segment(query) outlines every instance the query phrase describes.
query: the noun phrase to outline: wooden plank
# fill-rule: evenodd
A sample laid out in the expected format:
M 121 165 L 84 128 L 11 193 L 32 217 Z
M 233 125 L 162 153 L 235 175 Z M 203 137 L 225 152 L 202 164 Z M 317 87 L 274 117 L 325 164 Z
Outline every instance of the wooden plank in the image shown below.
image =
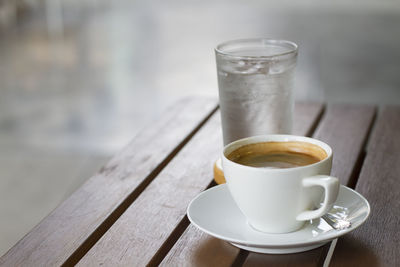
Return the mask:
M 293 127 L 293 134 L 298 135 L 307 136 L 311 136 L 318 124 L 323 114 L 324 109 L 324 105 L 322 103 L 310 102 L 298 102 L 295 106 L 294 112 Z
M 160 266 L 231 266 L 239 254 L 240 250 L 226 242 L 219 240 L 200 231 L 192 225 L 189 226 L 162 262 Z M 323 109 L 323 105 L 320 103 L 296 103 L 294 121 L 294 134 L 302 135 L 306 135 L 314 128 L 322 113 Z
M 329 249 L 329 245 L 325 245 L 321 248 L 309 251 L 300 253 L 292 254 L 281 255 L 275 254 L 269 254 L 249 253 L 249 254 L 243 266 L 303 266 L 301 267 L 322 266 L 323 264 L 323 257 L 321 257 L 321 251 L 326 254 L 328 249 Z
M 354 187 L 355 182 L 360 168 L 359 164 L 362 159 L 366 142 L 376 113 L 376 108 L 372 106 L 349 104 L 335 104 L 329 105 L 321 123 L 314 134 L 313 137 L 325 142 L 331 146 L 334 153 L 332 169 L 332 174 L 340 179 L 341 184 Z
M 210 236 L 201 231 L 191 224 L 189 226 L 181 237 L 161 263 L 160 266 L 231 266 L 237 257 L 240 251 L 241 250 L 224 241 Z
M 140 195 L 136 200 L 82 259 L 77 265 L 82 266 L 90 266 L 103 264 L 107 266 L 134 266 L 157 265 L 190 222 L 185 217 L 187 206 L 192 198 L 209 186 L 212 180 L 212 166 L 221 151 L 222 145 L 222 139 L 219 114 L 215 114 L 159 174 Z
M 217 104 L 216 100 L 204 99 L 184 99 L 176 104 L 162 116 L 158 122 L 154 123 L 139 133 L 133 141 L 94 176 L 32 230 L 0 259 L 0 265 L 9 266 L 56 266 L 64 263 L 72 264 L 80 258 L 100 237 L 132 202 L 154 177 L 179 150 L 209 115 L 215 111 Z
M 375 114 L 375 108 L 367 106 L 342 104 L 329 105 L 313 137 L 321 140 L 329 144 L 332 148 L 334 153 L 334 157 L 331 175 L 338 177 L 342 184 L 348 185 L 357 174 L 357 163 L 361 160 L 362 154 Z M 250 253 L 243 266 L 261 266 L 266 264 L 270 264 L 274 266 L 288 266 L 294 263 L 306 266 L 319 266 L 324 262 L 330 243 L 329 244 L 311 251 L 296 254 L 280 255 L 266 255 L 254 253 Z
M 366 157 L 357 183 L 356 190 L 366 197 L 371 206 L 371 214 L 365 224 L 353 232 L 338 240 L 338 242 L 331 261 L 331 266 L 400 266 L 400 233 L 399 229 L 400 221 L 400 138 L 400 107 L 390 107 L 384 109 L 378 120 L 369 144 Z

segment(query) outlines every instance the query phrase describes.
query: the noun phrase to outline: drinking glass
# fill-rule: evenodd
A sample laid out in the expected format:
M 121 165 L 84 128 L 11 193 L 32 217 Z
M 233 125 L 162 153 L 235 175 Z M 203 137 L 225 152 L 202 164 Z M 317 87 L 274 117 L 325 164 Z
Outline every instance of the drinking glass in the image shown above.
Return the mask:
M 268 134 L 291 134 L 292 130 L 293 110 L 294 103 L 293 94 L 294 77 L 298 48 L 295 43 L 289 41 L 260 38 L 255 39 L 244 39 L 225 42 L 217 46 L 215 50 L 217 67 L 220 105 L 224 146 L 236 140 L 250 136 Z

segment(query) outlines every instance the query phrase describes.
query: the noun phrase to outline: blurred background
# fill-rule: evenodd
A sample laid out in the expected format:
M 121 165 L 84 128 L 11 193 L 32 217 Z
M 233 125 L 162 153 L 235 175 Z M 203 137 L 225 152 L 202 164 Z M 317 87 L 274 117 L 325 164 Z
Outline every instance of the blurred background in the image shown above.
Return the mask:
M 300 45 L 296 82 L 296 99 L 302 100 L 400 105 L 400 4 L 396 1 L 347 0 L 331 1 L 308 0 L 304 1 L 269 0 L 227 1 L 160 1 L 62 0 L 0 0 L 0 256 L 4 253 L 105 163 L 111 156 L 127 144 L 141 128 L 151 123 L 166 108 L 179 98 L 189 95 L 218 97 L 213 47 L 222 41 L 246 37 L 266 37 L 292 40 Z

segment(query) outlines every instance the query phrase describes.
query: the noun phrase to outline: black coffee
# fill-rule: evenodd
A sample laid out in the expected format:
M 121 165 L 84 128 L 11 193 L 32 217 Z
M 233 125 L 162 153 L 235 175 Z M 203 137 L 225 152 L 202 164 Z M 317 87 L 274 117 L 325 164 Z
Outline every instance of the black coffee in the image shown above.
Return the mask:
M 237 149 L 228 155 L 227 158 L 237 163 L 248 166 L 267 168 L 290 168 L 304 166 L 316 163 L 327 157 L 326 152 L 318 146 L 310 143 L 302 142 L 261 142 L 263 143 L 258 143 L 246 145 Z

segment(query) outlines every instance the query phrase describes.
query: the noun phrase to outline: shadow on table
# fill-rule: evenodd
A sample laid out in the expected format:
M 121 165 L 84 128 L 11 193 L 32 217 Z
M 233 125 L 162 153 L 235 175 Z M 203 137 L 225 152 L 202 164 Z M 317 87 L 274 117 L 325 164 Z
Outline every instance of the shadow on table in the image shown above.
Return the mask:
M 196 267 L 197 266 L 231 266 L 239 253 L 240 250 L 227 242 L 218 239 L 210 236 L 208 236 L 201 244 L 196 250 L 194 257 Z
M 196 266 L 208 266 L 212 265 L 225 266 L 234 266 L 239 259 L 241 266 L 243 262 L 245 266 L 261 266 L 267 264 L 273 266 L 322 266 L 331 244 L 330 242 L 322 247 L 312 250 L 306 252 L 290 254 L 278 255 L 254 253 L 249 253 L 247 257 L 247 251 L 240 251 L 235 247 L 224 241 L 209 237 L 198 247 L 194 256 L 195 260 Z M 352 236 L 346 236 L 339 239 L 337 244 L 329 266 L 380 266 L 379 261 L 373 250 L 364 243 Z
M 383 265 L 379 261 L 377 255 L 375 255 L 374 250 L 365 243 L 351 235 L 340 237 L 337 243 L 331 262 L 330 266 L 370 266 L 370 267 Z M 392 249 L 397 249 L 396 247 Z
M 309 251 L 297 253 L 287 254 L 268 254 L 254 253 L 250 253 L 245 262 L 244 266 L 273 266 L 322 266 L 325 258 L 321 255 L 326 255 L 329 249 L 331 243 L 329 242 L 323 246 Z

